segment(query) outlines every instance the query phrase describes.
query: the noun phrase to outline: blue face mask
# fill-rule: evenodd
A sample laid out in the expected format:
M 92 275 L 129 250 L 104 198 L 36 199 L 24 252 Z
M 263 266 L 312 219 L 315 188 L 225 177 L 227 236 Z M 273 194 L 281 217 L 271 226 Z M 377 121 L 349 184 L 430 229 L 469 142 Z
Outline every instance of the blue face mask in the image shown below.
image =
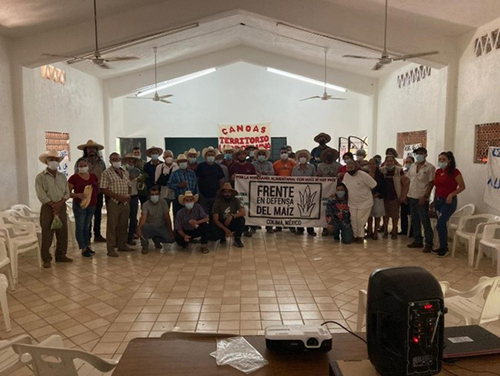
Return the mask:
M 156 204 L 157 203 L 159 202 L 159 198 L 161 197 L 158 196 L 150 196 L 150 198 L 151 202 Z
M 232 158 L 232 154 L 225 154 L 224 158 L 227 160 L 231 160 Z
M 345 197 L 345 193 L 347 192 L 343 191 L 337 191 L 336 194 L 338 198 L 343 198 Z
M 267 158 L 263 155 L 259 155 L 258 157 L 258 161 L 260 162 L 264 162 L 266 159 Z
M 374 161 L 376 161 L 376 165 L 379 166 L 381 165 L 381 160 L 377 159 Z
M 180 162 L 179 165 L 180 168 L 184 170 L 185 169 L 187 168 L 187 162 Z
M 424 156 L 420 154 L 416 154 L 418 155 L 415 155 L 415 160 L 418 164 L 419 163 L 424 161 Z
M 438 167 L 441 169 L 445 169 L 448 165 L 448 163 L 444 162 L 438 162 Z
M 191 164 L 195 164 L 197 162 L 197 158 L 195 158 L 191 157 L 190 159 L 189 157 L 189 163 Z
M 159 154 L 151 154 L 151 158 L 154 160 L 158 160 L 159 156 Z

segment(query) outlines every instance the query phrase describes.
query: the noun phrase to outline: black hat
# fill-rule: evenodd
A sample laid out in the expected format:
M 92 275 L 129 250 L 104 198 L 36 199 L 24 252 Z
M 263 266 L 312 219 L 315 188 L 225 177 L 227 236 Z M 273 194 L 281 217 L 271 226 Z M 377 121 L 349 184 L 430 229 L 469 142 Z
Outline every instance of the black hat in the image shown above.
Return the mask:
M 414 155 L 415 154 L 424 153 L 424 154 L 428 154 L 427 149 L 424 147 L 419 147 L 413 150 Z

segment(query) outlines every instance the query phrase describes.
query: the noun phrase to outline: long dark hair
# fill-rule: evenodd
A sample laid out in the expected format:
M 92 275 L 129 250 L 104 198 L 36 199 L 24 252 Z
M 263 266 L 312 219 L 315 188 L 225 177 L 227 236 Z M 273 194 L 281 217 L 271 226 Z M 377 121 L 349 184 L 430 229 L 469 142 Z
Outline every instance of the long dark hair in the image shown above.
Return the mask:
M 454 155 L 451 151 L 442 151 L 444 152 L 440 153 L 440 157 L 442 155 L 446 156 L 449 161 L 448 165 L 446 168 L 447 171 L 450 176 L 453 176 L 454 173 L 456 168 L 456 163 Z

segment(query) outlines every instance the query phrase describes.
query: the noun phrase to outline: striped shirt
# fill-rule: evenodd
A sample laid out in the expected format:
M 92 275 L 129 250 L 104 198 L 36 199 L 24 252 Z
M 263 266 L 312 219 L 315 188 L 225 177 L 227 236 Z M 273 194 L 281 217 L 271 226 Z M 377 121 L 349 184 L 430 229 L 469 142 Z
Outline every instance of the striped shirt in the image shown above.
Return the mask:
M 194 194 L 198 194 L 197 177 L 195 172 L 189 169 L 179 169 L 171 173 L 167 186 L 174 191 L 175 198 L 179 197 L 180 195 L 185 193 L 186 191 L 190 191 Z M 182 188 L 178 187 L 179 183 L 184 182 L 183 181 L 187 182 L 186 186 Z
M 113 167 L 109 167 L 102 173 L 100 181 L 100 189 L 108 189 L 112 192 L 118 195 L 123 196 L 129 195 L 130 181 L 128 172 L 121 169 L 122 177 Z M 114 198 L 111 198 L 112 201 L 118 204 L 121 202 Z M 128 205 L 128 203 L 123 203 L 124 205 Z

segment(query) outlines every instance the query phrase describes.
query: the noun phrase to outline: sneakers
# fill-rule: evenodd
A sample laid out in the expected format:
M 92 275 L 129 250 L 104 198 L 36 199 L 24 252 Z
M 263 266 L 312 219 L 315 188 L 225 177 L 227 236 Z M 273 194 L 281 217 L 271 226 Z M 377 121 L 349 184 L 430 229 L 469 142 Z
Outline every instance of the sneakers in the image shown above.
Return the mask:
M 110 251 L 108 251 L 107 254 L 107 256 L 112 257 L 114 258 L 119 257 L 118 253 L 114 250 Z
M 421 243 L 411 242 L 413 243 L 408 244 L 407 247 L 410 248 L 422 248 L 424 245 Z
M 432 251 L 432 246 L 430 245 L 425 245 L 425 246 L 422 251 L 422 253 L 431 253 Z
M 242 239 L 236 238 L 235 237 L 234 243 L 235 247 L 242 248 L 244 247 L 244 245 L 241 240 Z
M 86 250 L 81 253 L 82 255 L 82 257 L 89 258 L 93 257 L 92 256 L 92 254 L 88 249 Z
M 443 250 L 440 250 L 437 254 L 436 256 L 439 258 L 443 258 L 447 256 L 448 256 L 449 252 L 449 250 L 447 249 Z
M 94 237 L 94 242 L 97 243 L 105 243 L 106 241 L 106 240 L 103 236 L 99 235 Z
M 64 256 L 56 257 L 56 262 L 66 263 L 70 263 L 73 262 L 73 259 L 70 258 L 65 255 Z
M 87 246 L 87 251 L 91 253 L 93 256 L 95 253 L 95 252 L 91 247 Z
M 148 254 L 149 250 L 148 251 L 148 247 L 142 247 L 141 253 L 144 254 Z

